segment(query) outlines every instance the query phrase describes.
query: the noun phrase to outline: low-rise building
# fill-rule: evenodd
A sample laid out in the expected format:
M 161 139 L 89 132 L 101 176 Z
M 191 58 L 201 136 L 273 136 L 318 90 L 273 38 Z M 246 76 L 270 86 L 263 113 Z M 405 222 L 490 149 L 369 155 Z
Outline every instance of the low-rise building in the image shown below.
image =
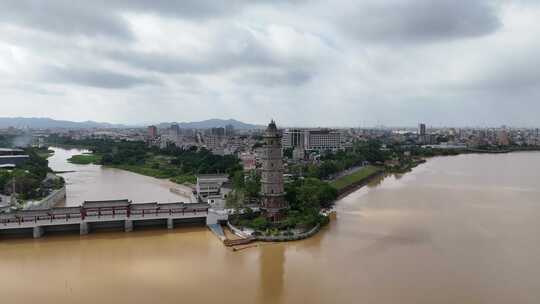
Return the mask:
M 256 169 L 257 160 L 256 159 L 256 155 L 252 153 L 243 153 L 240 155 L 240 159 L 242 163 L 244 171 L 248 171 Z
M 196 188 L 197 196 L 198 200 L 203 201 L 207 201 L 208 197 L 215 196 L 220 196 L 223 184 L 229 181 L 228 174 L 202 174 L 197 176 L 197 183 Z

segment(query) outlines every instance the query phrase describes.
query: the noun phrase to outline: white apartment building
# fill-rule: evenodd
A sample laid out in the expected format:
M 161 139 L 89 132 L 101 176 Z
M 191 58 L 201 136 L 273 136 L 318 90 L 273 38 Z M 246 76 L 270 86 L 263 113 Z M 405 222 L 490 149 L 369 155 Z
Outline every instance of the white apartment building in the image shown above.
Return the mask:
M 324 151 L 329 150 L 334 151 L 342 149 L 342 135 L 340 131 L 331 129 L 286 129 L 283 134 L 282 141 L 283 148 L 301 148 L 304 150 L 311 150 Z

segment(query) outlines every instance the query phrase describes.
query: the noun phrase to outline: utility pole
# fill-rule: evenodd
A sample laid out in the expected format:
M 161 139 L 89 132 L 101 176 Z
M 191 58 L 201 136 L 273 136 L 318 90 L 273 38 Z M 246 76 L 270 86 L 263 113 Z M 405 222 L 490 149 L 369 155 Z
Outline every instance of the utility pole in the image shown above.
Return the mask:
M 10 205 L 13 207 L 17 205 L 16 194 L 16 179 L 17 178 L 13 177 L 12 186 L 12 191 L 10 199 Z

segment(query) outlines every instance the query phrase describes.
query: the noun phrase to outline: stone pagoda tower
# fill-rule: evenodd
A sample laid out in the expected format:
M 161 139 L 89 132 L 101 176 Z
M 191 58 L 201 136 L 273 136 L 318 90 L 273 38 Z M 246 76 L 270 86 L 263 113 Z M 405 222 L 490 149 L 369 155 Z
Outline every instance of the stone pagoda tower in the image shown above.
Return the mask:
M 265 131 L 264 138 L 265 144 L 262 156 L 261 196 L 261 209 L 264 215 L 271 221 L 279 221 L 283 216 L 284 209 L 288 208 L 288 204 L 285 199 L 283 176 L 283 170 L 281 144 L 281 136 L 273 119 Z

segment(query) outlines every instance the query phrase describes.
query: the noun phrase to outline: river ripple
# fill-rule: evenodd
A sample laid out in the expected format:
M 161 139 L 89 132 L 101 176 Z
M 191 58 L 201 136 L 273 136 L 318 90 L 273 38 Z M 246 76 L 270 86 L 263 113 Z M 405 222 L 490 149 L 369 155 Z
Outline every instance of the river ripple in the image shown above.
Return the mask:
M 387 177 L 353 193 L 337 203 L 337 217 L 315 237 L 294 243 L 268 244 L 238 252 L 227 250 L 206 228 L 181 228 L 173 230 L 137 231 L 130 233 L 100 233 L 83 236 L 52 236 L 36 240 L 8 240 L 0 242 L 0 296 L 3 303 L 266 303 L 408 303 L 413 304 L 454 303 L 538 303 L 540 296 L 540 153 L 515 153 L 506 155 L 469 155 L 435 158 L 406 175 Z
M 123 170 L 103 167 L 99 165 L 82 165 L 72 164 L 67 161 L 71 156 L 84 153 L 89 151 L 78 149 L 50 148 L 55 151 L 54 155 L 49 158 L 49 166 L 56 171 L 75 171 L 61 174 L 65 178 L 67 185 L 67 193 L 66 206 L 79 206 L 84 200 L 98 200 L 129 199 L 135 202 L 176 202 L 181 201 L 188 202 L 187 198 L 170 192 L 170 188 L 177 187 L 175 183 L 162 179 L 158 179 L 137 174 Z

